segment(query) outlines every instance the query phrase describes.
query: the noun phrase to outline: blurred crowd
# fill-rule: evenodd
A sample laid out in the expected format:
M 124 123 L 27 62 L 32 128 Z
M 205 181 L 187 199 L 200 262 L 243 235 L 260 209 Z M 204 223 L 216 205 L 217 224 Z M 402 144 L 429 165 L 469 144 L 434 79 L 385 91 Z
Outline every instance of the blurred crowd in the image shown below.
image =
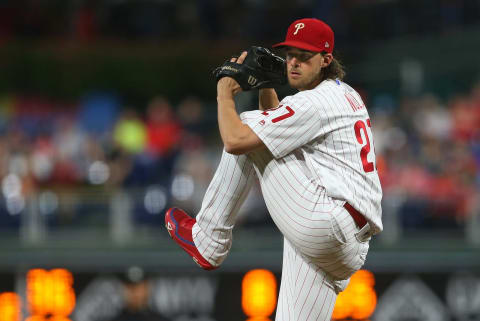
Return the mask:
M 413 98 L 402 97 L 399 101 L 395 101 L 386 96 L 377 97 L 372 103 L 373 124 L 378 158 L 378 167 L 384 192 L 384 199 L 393 200 L 399 203 L 399 212 L 402 224 L 406 228 L 449 228 L 462 227 L 472 214 L 479 211 L 480 163 L 480 83 L 477 83 L 468 94 L 459 94 L 444 102 L 433 94 L 426 94 Z
M 58 68 L 68 69 L 68 58 L 60 51 L 57 56 L 29 64 L 35 57 L 18 60 L 3 82 L 5 93 L 0 98 L 0 226 L 20 226 L 20 214 L 34 207 L 57 225 L 59 216 L 68 213 L 70 223 L 86 213 L 107 213 L 111 207 L 107 202 L 117 190 L 127 190 L 134 201 L 133 208 L 136 222 L 161 225 L 163 210 L 172 205 L 180 206 L 193 213 L 199 209 L 204 192 L 217 165 L 222 147 L 218 135 L 214 103 L 187 94 L 173 102 L 167 94 L 149 98 L 144 104 L 132 105 L 103 88 L 79 98 L 64 93 L 78 85 L 74 75 L 59 97 L 45 92 L 46 87 L 54 92 L 58 89 L 48 85 L 48 73 L 38 72 L 40 86 L 29 87 L 29 71 L 21 69 L 47 70 L 43 63 L 58 59 L 63 61 Z M 365 0 L 285 1 L 250 0 L 236 1 L 203 0 L 191 1 L 81 0 L 77 1 L 8 0 L 0 2 L 0 44 L 24 40 L 28 48 L 54 40 L 96 44 L 114 40 L 125 41 L 128 49 L 143 41 L 162 42 L 212 39 L 216 45 L 239 39 L 259 41 L 267 45 L 280 40 L 279 30 L 284 30 L 293 18 L 304 16 L 318 17 L 335 26 L 336 38 L 353 63 L 359 48 L 367 48 L 366 42 L 396 38 L 407 35 L 441 34 L 480 22 L 480 2 L 476 0 L 400 1 Z M 445 100 L 431 93 L 396 96 L 377 94 L 366 101 L 371 113 L 378 158 L 378 167 L 388 204 L 394 204 L 404 228 L 462 228 L 471 214 L 480 208 L 477 203 L 480 180 L 480 85 L 476 84 L 468 93 L 460 93 Z M 245 223 L 263 221 L 268 216 L 260 194 L 255 190 L 247 200 L 241 216 Z M 148 78 L 141 81 L 157 82 L 159 87 L 169 85 L 169 80 Z M 107 67 L 104 73 L 93 73 L 89 80 L 112 75 Z M 181 80 L 183 91 L 188 81 Z M 172 71 L 160 69 L 165 75 Z M 7 58 L 2 66 L 10 65 Z M 368 88 L 359 88 L 368 94 Z M 135 81 L 128 82 L 129 89 Z
M 152 214 L 158 214 L 163 210 L 172 195 L 179 201 L 191 199 L 194 192 L 194 184 L 208 184 L 213 166 L 209 161 L 210 149 L 221 150 L 215 141 L 207 143 L 212 128 L 216 128 L 215 115 L 205 115 L 204 103 L 195 97 L 186 97 L 173 107 L 169 100 L 162 96 L 154 97 L 144 106 L 124 106 L 116 96 L 105 93 L 92 93 L 77 102 L 69 103 L 54 101 L 42 97 L 4 96 L 0 102 L 0 175 L 2 187 L 2 200 L 0 208 L 0 223 L 24 211 L 27 200 L 47 189 L 49 193 L 40 198 L 40 211 L 50 214 L 58 213 L 62 195 L 72 191 L 77 194 L 90 194 L 104 195 L 106 205 L 112 192 L 118 189 L 126 189 L 132 192 L 133 198 L 143 200 L 143 209 Z M 138 196 L 145 190 L 149 190 L 143 198 Z
M 198 211 L 204 193 L 218 163 L 222 148 L 219 138 L 214 110 L 205 102 L 191 95 L 173 105 L 165 96 L 154 97 L 144 106 L 125 106 L 118 97 L 105 93 L 92 93 L 75 102 L 68 103 L 48 100 L 41 97 L 5 96 L 0 100 L 0 173 L 2 188 L 1 223 L 25 210 L 25 201 L 47 189 L 50 196 L 70 190 L 77 192 L 92 190 L 108 194 L 119 189 L 126 190 L 137 197 L 144 213 L 161 214 L 169 205 L 181 206 L 191 211 Z M 377 163 L 384 191 L 384 200 L 398 200 L 400 217 L 404 228 L 441 228 L 462 227 L 473 211 L 478 210 L 477 200 L 480 183 L 480 84 L 476 84 L 468 94 L 460 94 L 445 102 L 432 94 L 396 99 L 387 95 L 373 97 L 369 103 L 378 158 Z M 263 202 L 258 193 L 252 193 L 245 207 L 245 211 L 265 215 Z M 161 225 L 161 217 L 154 221 Z

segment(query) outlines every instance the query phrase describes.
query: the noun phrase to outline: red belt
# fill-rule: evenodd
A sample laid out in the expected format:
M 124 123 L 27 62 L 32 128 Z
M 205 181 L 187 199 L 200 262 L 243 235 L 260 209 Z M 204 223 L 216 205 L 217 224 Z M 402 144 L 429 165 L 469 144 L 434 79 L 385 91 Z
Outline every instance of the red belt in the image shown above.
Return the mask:
M 347 202 L 344 205 L 344 207 L 349 213 L 352 217 L 359 228 L 363 228 L 367 223 L 367 221 L 363 215 L 354 208 Z

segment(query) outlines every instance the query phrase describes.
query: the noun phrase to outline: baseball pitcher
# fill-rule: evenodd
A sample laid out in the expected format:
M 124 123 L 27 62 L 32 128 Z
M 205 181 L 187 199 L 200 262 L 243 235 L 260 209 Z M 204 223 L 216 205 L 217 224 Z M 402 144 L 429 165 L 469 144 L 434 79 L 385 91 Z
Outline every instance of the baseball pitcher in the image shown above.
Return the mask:
M 259 180 L 268 211 L 284 238 L 283 270 L 275 320 L 330 320 L 337 294 L 347 286 L 350 276 L 364 264 L 372 236 L 382 231 L 381 212 L 382 191 L 376 168 L 374 146 L 369 115 L 359 94 L 342 80 L 345 74 L 342 65 L 333 57 L 334 34 L 331 28 L 321 20 L 308 18 L 295 21 L 289 27 L 284 41 L 273 46 L 283 48 L 285 59 L 275 55 L 265 48 L 254 47 L 231 59 L 214 71 L 217 83 L 218 121 L 224 149 L 219 166 L 205 195 L 200 212 L 193 219 L 179 208 L 168 209 L 165 217 L 167 229 L 173 239 L 204 269 L 215 269 L 223 262 L 229 251 L 237 212 L 245 199 L 256 175 Z M 240 115 L 236 112 L 234 97 L 240 91 L 259 89 L 259 110 L 245 112 Z M 286 82 L 299 92 L 280 101 L 273 87 Z

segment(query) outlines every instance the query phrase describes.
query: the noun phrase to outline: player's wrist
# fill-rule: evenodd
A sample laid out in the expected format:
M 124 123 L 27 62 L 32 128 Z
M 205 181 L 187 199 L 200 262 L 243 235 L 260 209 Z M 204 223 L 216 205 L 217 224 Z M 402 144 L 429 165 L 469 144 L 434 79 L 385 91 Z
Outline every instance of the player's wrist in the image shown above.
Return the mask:
M 222 106 L 224 102 L 230 102 L 234 103 L 234 99 L 233 95 L 224 95 L 218 94 L 217 97 L 217 103 L 218 103 Z
M 224 96 L 233 96 L 242 90 L 240 86 L 237 81 L 230 77 L 222 77 L 217 83 L 217 96 L 221 95 Z

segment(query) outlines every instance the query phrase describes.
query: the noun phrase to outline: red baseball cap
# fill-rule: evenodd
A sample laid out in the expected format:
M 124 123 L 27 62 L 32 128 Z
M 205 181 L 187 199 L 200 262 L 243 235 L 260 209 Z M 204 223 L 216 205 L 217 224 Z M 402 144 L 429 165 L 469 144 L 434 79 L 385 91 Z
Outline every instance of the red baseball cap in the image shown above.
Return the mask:
M 271 47 L 279 47 L 288 46 L 311 51 L 316 52 L 321 52 L 325 51 L 329 53 L 333 53 L 334 43 L 334 34 L 331 28 L 324 22 L 318 19 L 312 18 L 305 18 L 294 21 L 289 27 L 286 34 L 285 41 L 274 45 Z

